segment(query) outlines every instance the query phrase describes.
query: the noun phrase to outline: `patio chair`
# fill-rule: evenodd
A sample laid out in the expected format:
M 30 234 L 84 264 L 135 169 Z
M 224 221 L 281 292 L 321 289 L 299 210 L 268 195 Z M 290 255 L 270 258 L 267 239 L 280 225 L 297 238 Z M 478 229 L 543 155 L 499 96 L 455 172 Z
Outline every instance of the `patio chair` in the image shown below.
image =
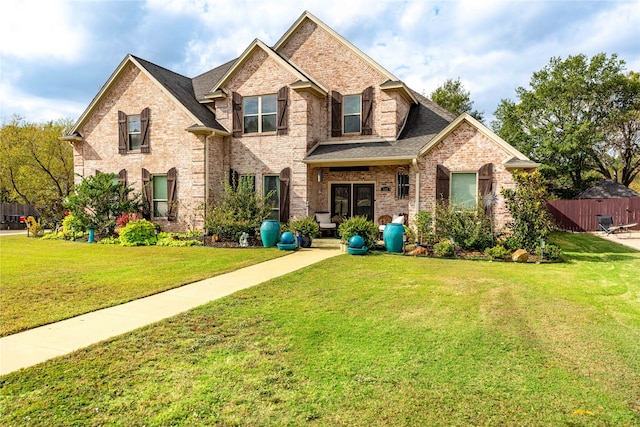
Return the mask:
M 406 215 L 401 213 L 402 214 L 396 215 L 394 213 L 393 217 L 387 215 L 383 215 L 378 218 L 378 222 L 379 226 L 378 230 L 379 232 L 379 239 L 382 239 L 382 234 L 386 228 L 386 224 L 391 223 L 406 224 Z
M 332 221 L 331 214 L 328 212 L 315 212 L 315 219 L 317 223 L 318 221 L 319 229 L 321 234 L 324 232 L 330 232 L 335 238 L 337 235 L 337 223 Z
M 607 235 L 612 233 L 615 230 L 610 230 L 613 225 L 613 221 L 612 216 L 606 216 L 598 215 L 598 227 L 599 231 L 605 232 Z

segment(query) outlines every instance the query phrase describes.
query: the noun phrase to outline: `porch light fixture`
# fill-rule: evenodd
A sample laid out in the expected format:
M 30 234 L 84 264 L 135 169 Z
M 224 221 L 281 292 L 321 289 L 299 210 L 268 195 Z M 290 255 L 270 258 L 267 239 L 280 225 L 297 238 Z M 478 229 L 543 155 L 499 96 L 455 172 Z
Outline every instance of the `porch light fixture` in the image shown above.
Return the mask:
M 318 169 L 317 176 L 318 182 L 322 182 L 323 178 L 323 169 L 319 168 L 321 169 Z

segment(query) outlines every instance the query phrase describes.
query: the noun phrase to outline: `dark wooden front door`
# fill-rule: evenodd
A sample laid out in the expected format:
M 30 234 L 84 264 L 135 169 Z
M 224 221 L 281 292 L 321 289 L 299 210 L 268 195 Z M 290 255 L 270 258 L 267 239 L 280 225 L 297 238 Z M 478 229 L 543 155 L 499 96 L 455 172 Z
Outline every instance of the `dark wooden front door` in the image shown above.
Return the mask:
M 344 184 L 332 184 L 331 189 L 331 209 L 332 215 L 336 215 L 343 216 L 348 218 L 354 216 L 364 216 L 371 220 L 374 218 L 374 184 Z

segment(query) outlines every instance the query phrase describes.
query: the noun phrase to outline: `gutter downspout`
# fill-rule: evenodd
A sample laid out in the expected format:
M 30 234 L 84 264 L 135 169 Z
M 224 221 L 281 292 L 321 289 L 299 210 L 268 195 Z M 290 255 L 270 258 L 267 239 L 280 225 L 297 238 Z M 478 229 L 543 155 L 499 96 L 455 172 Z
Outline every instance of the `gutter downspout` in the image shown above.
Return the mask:
M 418 211 L 419 213 L 420 201 L 420 171 L 417 162 L 417 158 L 412 159 L 412 166 L 414 170 L 415 174 L 415 199 L 414 216 Z
M 209 173 L 210 175 L 209 166 L 209 161 L 210 143 L 209 136 L 205 135 L 205 156 L 204 160 L 205 174 L 205 192 L 204 197 L 205 195 L 204 206 L 204 216 L 206 216 L 208 210 L 210 186 Z

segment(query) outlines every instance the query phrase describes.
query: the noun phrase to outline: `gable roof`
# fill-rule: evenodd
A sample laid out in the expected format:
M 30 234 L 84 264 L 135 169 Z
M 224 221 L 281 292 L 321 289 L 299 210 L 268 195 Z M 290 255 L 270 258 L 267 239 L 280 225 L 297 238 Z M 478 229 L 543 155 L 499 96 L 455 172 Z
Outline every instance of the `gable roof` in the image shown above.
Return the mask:
M 427 153 L 446 138 L 450 134 L 464 122 L 468 123 L 484 135 L 503 149 L 507 153 L 513 157 L 508 161 L 518 165 L 513 167 L 524 168 L 537 168 L 539 164 L 531 161 L 530 159 L 504 140 L 476 119 L 467 113 L 463 113 L 454 120 L 443 129 L 420 150 L 420 156 Z
M 220 90 L 235 74 L 245 63 L 257 49 L 264 51 L 273 60 L 292 74 L 297 82 L 307 83 L 318 93 L 325 97 L 328 92 L 327 89 L 307 75 L 282 56 L 277 53 L 271 48 L 258 39 L 255 39 L 233 63 L 226 71 L 210 90 L 209 93 L 212 94 Z
M 633 190 L 611 179 L 603 179 L 603 180 L 574 197 L 574 199 L 599 199 L 622 198 L 640 197 L 640 194 Z
M 308 11 L 304 11 L 300 17 L 298 18 L 273 47 L 274 51 L 280 53 L 281 48 L 293 37 L 298 29 L 303 25 L 305 21 L 310 21 L 322 29 L 371 67 L 386 78 L 388 82 L 393 82 L 401 85 L 393 88 L 401 91 L 404 96 L 407 96 L 412 103 L 418 103 L 417 99 L 413 97 L 412 93 L 397 77 L 387 70 L 334 30 Z
M 214 114 L 205 106 L 199 103 L 195 98 L 192 80 L 186 77 L 135 56 L 128 54 L 119 65 L 85 110 L 66 136 L 76 135 L 109 91 L 116 83 L 129 65 L 133 65 L 140 70 L 167 95 L 189 116 L 193 119 L 196 126 L 205 127 L 223 134 L 228 134 L 227 130 L 215 120 Z

